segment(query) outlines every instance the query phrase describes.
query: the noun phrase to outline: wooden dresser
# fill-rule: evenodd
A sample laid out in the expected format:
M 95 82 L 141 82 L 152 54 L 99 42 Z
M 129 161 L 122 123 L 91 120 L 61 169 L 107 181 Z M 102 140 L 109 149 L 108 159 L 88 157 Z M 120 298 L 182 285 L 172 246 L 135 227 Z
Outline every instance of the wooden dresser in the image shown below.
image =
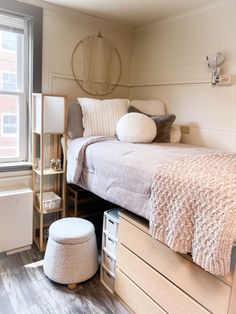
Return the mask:
M 158 241 L 153 239 L 149 234 L 147 221 L 126 211 L 120 213 L 120 219 L 118 235 L 117 262 L 116 266 L 115 287 L 115 293 L 121 299 L 137 314 L 168 313 L 178 314 L 189 313 L 194 314 L 207 313 L 228 314 L 236 313 L 236 298 L 235 291 L 236 282 L 232 272 L 229 276 L 223 277 L 215 277 L 193 263 L 189 255 L 183 255 L 176 253 Z

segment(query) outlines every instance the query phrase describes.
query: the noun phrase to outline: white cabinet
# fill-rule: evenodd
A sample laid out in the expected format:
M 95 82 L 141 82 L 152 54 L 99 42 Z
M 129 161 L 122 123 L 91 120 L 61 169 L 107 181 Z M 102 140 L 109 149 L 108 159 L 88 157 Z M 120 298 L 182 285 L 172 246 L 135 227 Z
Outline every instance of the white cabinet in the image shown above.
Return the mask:
M 21 248 L 32 245 L 32 224 L 33 202 L 33 194 L 31 189 L 27 188 L 25 189 L 21 189 L 8 191 L 4 191 L 0 192 L 0 252 L 15 250 Z
M 107 210 L 104 214 L 103 227 L 102 249 L 101 256 L 101 281 L 108 290 L 113 293 L 114 291 L 115 268 L 116 264 L 116 256 L 118 237 L 117 239 L 118 234 L 119 218 L 118 213 L 118 209 Z

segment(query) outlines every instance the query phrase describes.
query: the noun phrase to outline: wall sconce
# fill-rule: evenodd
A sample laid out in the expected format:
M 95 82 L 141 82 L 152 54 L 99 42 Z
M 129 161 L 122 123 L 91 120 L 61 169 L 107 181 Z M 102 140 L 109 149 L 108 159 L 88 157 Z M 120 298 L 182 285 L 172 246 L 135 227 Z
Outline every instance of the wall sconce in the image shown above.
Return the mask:
M 208 55 L 206 57 L 208 65 L 209 68 L 212 69 L 212 73 L 211 80 L 212 85 L 215 86 L 220 82 L 220 74 L 222 73 L 222 69 L 221 65 L 223 64 L 224 60 L 224 56 L 223 54 L 219 52 L 220 53 L 216 53 Z

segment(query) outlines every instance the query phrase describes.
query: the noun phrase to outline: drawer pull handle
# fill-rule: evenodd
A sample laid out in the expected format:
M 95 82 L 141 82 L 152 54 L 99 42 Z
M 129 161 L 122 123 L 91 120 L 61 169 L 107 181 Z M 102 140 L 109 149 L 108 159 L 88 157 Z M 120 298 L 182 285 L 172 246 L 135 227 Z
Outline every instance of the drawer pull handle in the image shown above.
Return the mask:
M 106 274 L 110 279 L 111 277 L 111 275 L 110 274 L 106 272 Z
M 114 223 L 112 220 L 108 219 L 108 220 L 111 224 L 115 224 Z
M 107 255 L 107 258 L 111 260 L 113 259 L 111 257 Z

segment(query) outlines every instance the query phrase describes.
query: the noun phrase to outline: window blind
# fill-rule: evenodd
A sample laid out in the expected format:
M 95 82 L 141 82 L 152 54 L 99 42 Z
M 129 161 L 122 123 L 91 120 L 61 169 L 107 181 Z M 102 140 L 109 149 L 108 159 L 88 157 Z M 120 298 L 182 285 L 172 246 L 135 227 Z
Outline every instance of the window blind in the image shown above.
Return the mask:
M 24 26 L 25 20 L 23 17 L 19 17 L 19 18 L 14 16 L 14 17 L 10 15 L 4 13 L 0 13 L 0 29 L 5 30 L 11 31 L 16 33 L 20 33 L 23 34 L 24 32 Z

